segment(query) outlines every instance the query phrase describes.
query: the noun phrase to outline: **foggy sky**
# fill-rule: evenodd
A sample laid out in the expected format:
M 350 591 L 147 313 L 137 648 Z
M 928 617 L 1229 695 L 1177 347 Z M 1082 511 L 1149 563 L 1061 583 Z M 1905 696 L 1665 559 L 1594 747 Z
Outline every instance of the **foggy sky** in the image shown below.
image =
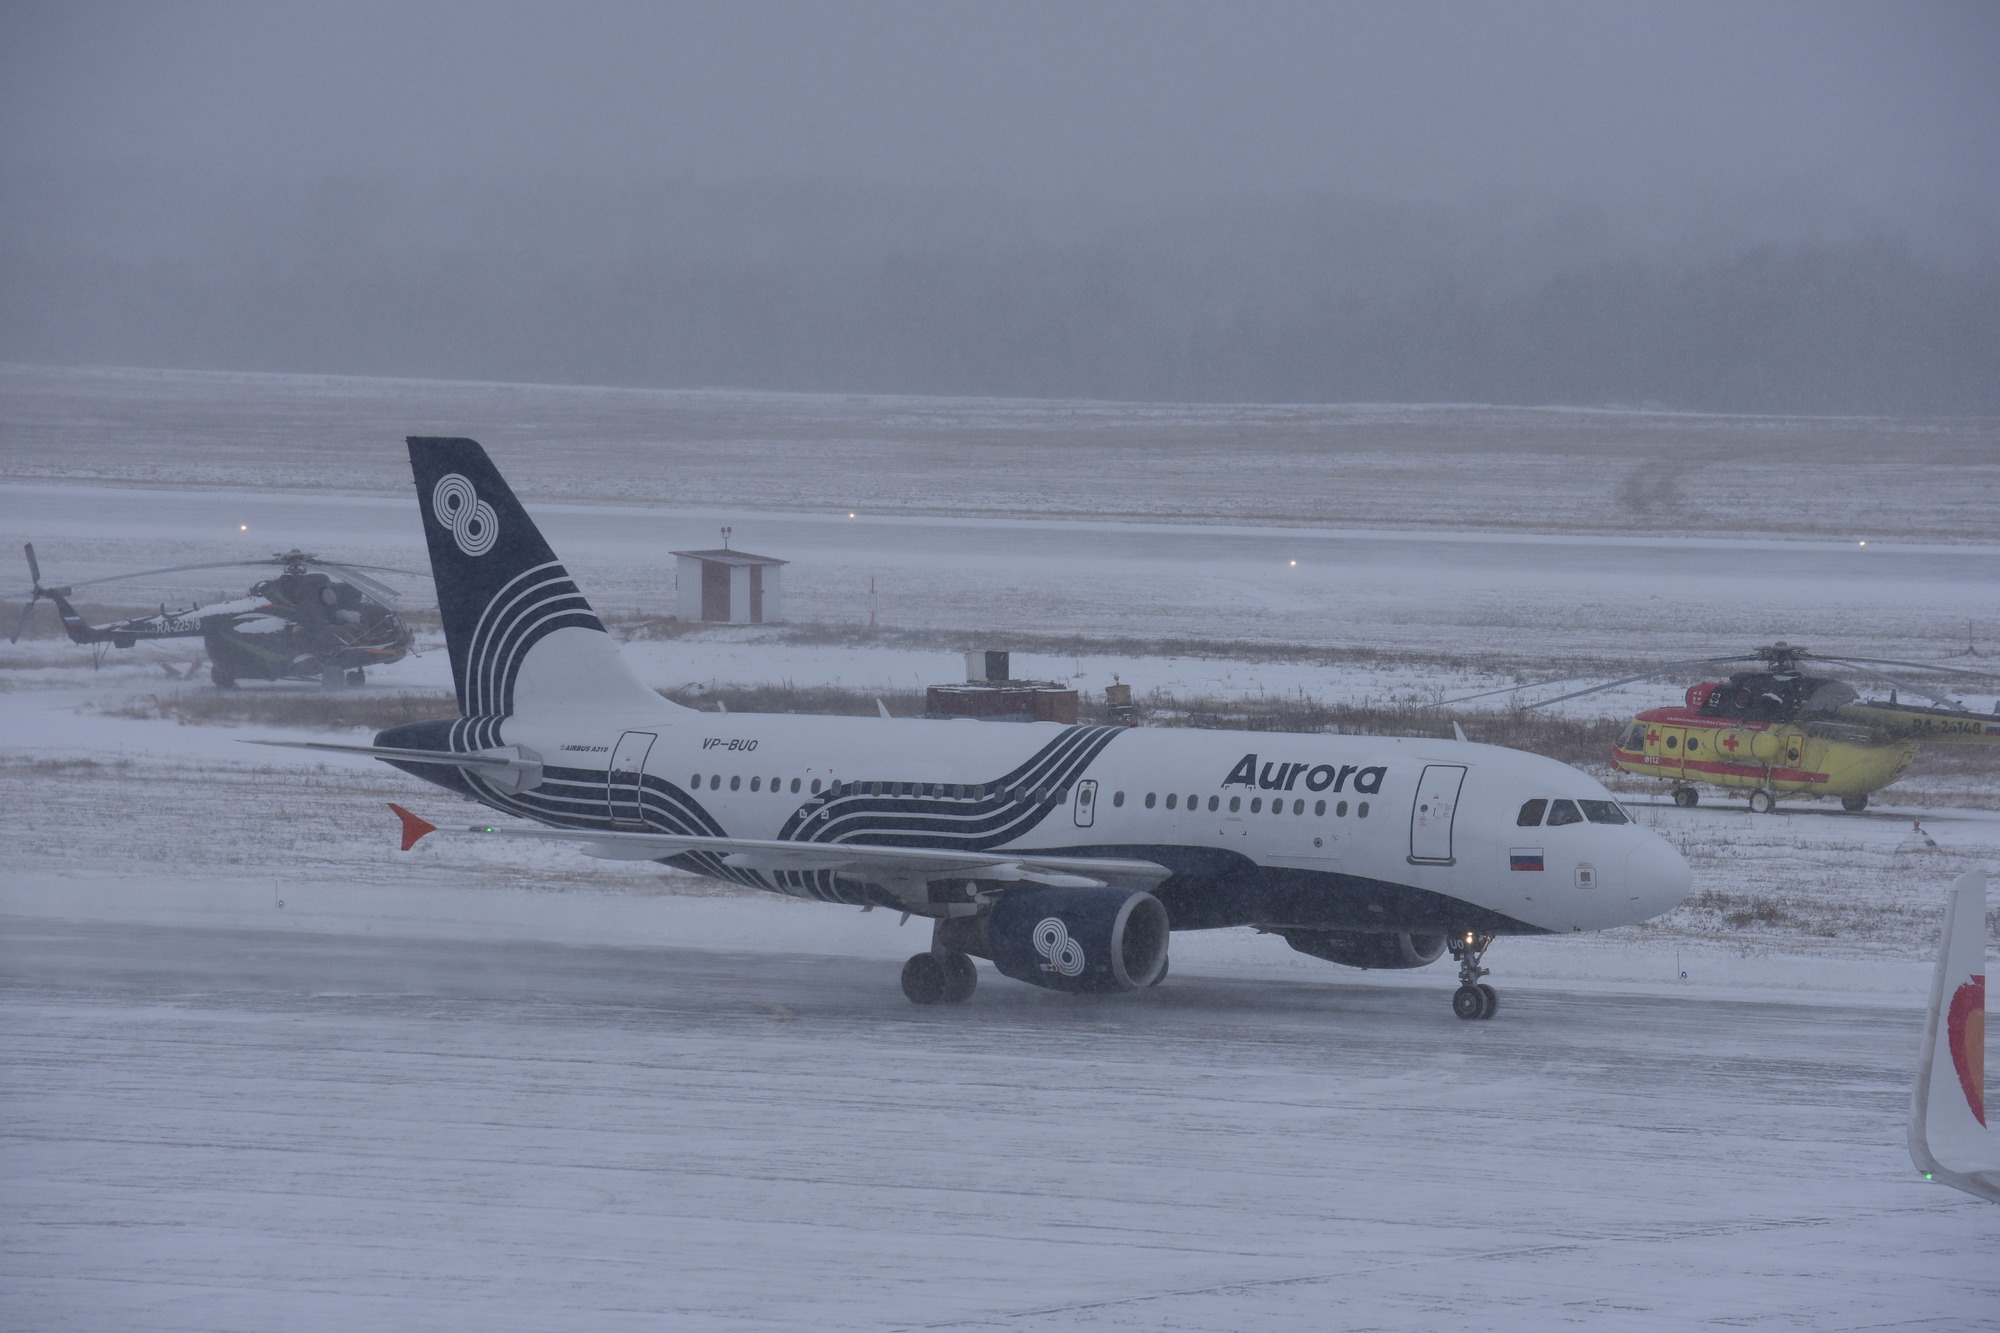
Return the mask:
M 613 290 L 732 255 L 736 281 L 866 304 L 882 283 L 862 269 L 920 261 L 1007 287 L 998 253 L 1052 285 L 1088 251 L 1111 305 L 1179 300 L 1185 346 L 1200 322 L 1295 322 L 1300 299 L 1415 299 L 1441 282 L 1496 302 L 1590 265 L 1640 264 L 1651 290 L 1769 245 L 1806 246 L 1863 288 L 1964 285 L 1942 269 L 1857 276 L 1856 263 L 1944 264 L 1984 273 L 2000 254 L 2000 4 L 1379 3 L 1375 4 L 952 3 L 98 3 L 64 0 L 0 7 L 0 280 L 18 313 L 0 355 L 214 365 L 261 354 L 259 300 L 281 297 L 321 326 L 280 358 L 282 368 L 395 372 L 365 311 L 316 305 L 312 291 L 461 265 L 451 302 L 520 303 L 507 272 Z M 770 387 L 828 387 L 736 328 L 737 361 L 554 362 L 518 348 L 489 358 L 492 374 L 679 382 L 693 373 Z M 996 364 L 992 392 L 1176 393 L 1164 363 L 1097 383 L 1045 384 Z M 852 388 L 979 390 L 978 375 L 904 374 L 890 352 L 833 378 Z M 913 317 L 907 304 L 881 314 L 897 326 L 841 334 L 893 343 Z M 1185 396 L 1228 396 L 1253 386 L 1189 381 Z M 251 266 L 283 279 L 267 291 L 247 285 Z M 689 317 L 735 318 L 716 296 Z M 475 351 L 448 361 L 468 374 L 487 365 Z M 426 354 L 407 373 L 439 373 L 443 362 Z M 1481 392 L 1514 393 L 1489 374 Z
M 1400 3 L 1393 4 L 943 3 L 508 4 L 504 3 L 58 3 L 9 5 L 0 39 L 0 152 L 14 162 L 55 156 L 317 171 L 809 177 L 1024 191 L 1214 194 L 1330 189 L 1353 194 L 1450 198 L 1494 188 L 1589 198 L 1741 186 L 1773 178 L 1833 178 L 1865 201 L 2000 199 L 2000 9 L 1989 3 Z

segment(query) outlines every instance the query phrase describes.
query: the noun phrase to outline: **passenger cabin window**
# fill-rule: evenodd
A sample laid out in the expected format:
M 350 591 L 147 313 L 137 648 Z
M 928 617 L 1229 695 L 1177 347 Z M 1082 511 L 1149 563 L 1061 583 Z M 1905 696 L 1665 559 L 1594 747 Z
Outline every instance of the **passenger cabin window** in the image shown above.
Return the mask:
M 1207 806 L 1208 810 L 1212 812 L 1218 810 L 1220 802 L 1219 796 L 1212 796 L 1208 797 Z
M 1262 813 L 1263 801 L 1261 797 L 1256 797 L 1251 800 L 1250 813 Z
M 719 789 L 723 778 L 719 775 L 711 775 L 709 781 L 709 789 L 714 790 Z
M 1154 808 L 1156 804 L 1156 793 L 1149 792 L 1145 795 L 1143 804 L 1145 808 L 1150 809 Z
M 1524 827 L 1540 826 L 1548 804 L 1547 798 L 1534 798 L 1525 802 L 1521 808 L 1517 817 L 1517 826 Z
M 1598 824 L 1621 825 L 1630 822 L 1628 817 L 1621 807 L 1612 801 L 1598 800 L 1579 800 L 1579 804 L 1589 822 Z
M 811 793 L 815 795 L 820 793 L 822 784 L 820 779 L 815 778 L 811 781 L 810 788 Z
M 1349 806 L 1347 801 L 1343 800 L 1337 803 L 1335 811 L 1336 817 L 1345 818 L 1348 813 Z
M 1316 816 L 1321 817 L 1325 816 L 1327 809 L 1327 803 L 1323 800 L 1315 801 L 1315 808 L 1314 812 Z
M 750 791 L 755 792 L 760 791 L 761 782 L 761 778 L 753 776 L 750 782 Z
M 741 786 L 742 780 L 740 775 L 733 775 L 730 780 L 730 790 L 735 791 L 740 790 Z
M 1240 812 L 1241 807 L 1241 796 L 1232 796 L 1229 801 L 1229 812 L 1234 813 Z
M 1122 791 L 1115 791 L 1113 797 L 1113 803 L 1114 808 L 1123 806 L 1125 799 L 1125 793 Z
M 1583 822 L 1583 816 L 1573 801 L 1565 799 L 1553 800 L 1546 824 L 1551 827 Z
M 796 794 L 800 792 L 801 788 L 801 779 L 795 777 L 790 782 L 790 792 Z
M 691 785 L 691 789 L 700 790 L 702 783 L 702 775 L 698 774 L 692 776 Z
M 1177 808 L 1178 793 L 1168 793 L 1165 799 L 1165 807 L 1170 810 Z
M 1359 818 L 1366 818 L 1369 814 L 1370 807 L 1368 802 L 1364 801 L 1358 803 L 1356 810 L 1356 816 Z

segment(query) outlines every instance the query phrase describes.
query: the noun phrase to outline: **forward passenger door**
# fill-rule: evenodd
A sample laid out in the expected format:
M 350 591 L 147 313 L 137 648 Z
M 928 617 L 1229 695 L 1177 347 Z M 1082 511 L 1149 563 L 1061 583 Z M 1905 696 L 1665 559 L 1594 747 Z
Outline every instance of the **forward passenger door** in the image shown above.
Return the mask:
M 1453 822 L 1461 788 L 1467 769 L 1458 765 L 1428 765 L 1422 771 L 1411 813 L 1409 862 L 1417 864 L 1454 864 Z

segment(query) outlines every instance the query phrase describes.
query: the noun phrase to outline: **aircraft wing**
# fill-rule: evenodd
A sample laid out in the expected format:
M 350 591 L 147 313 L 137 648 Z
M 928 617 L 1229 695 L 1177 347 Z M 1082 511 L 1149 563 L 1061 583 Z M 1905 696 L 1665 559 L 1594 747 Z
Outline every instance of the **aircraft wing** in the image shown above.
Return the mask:
M 1908 1134 L 1910 1157 L 1925 1177 L 2000 1204 L 2000 1138 L 1990 1129 L 1985 1103 L 1984 1053 L 1986 916 L 1986 875 L 1973 869 L 1955 880 L 1947 905 L 1924 1042 L 1913 1093 Z
M 834 871 L 856 878 L 883 881 L 924 881 L 957 877 L 1030 883 L 1058 887 L 1097 887 L 1109 885 L 1149 889 L 1171 875 L 1170 869 L 1147 860 L 1053 856 L 1027 851 L 967 852 L 858 843 L 816 843 L 690 835 L 483 825 L 441 830 L 398 806 L 392 806 L 404 823 L 404 851 L 431 831 L 575 843 L 586 854 L 607 859 L 655 860 L 690 852 L 709 852 L 735 868 L 763 871 Z

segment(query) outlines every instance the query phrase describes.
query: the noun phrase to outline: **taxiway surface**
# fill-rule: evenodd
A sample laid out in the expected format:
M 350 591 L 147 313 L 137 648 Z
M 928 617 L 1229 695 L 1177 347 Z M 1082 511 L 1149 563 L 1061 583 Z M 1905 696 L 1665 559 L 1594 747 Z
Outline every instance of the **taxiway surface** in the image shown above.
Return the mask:
M 881 958 L 398 937 L 14 917 L 0 921 L 5 1208 L 0 1210 L 0 1324 L 37 1329 L 663 1328 L 1537 1328 L 1552 1326 L 1968 1329 L 2000 1310 L 2000 1213 L 1915 1179 L 1901 1142 L 1920 1012 L 1910 1005 L 1509 990 L 1495 1022 L 1458 1023 L 1436 990 L 1335 973 L 1304 980 L 1182 974 L 1145 996 L 1079 1001 L 985 976 L 966 1007 L 911 1008 Z

